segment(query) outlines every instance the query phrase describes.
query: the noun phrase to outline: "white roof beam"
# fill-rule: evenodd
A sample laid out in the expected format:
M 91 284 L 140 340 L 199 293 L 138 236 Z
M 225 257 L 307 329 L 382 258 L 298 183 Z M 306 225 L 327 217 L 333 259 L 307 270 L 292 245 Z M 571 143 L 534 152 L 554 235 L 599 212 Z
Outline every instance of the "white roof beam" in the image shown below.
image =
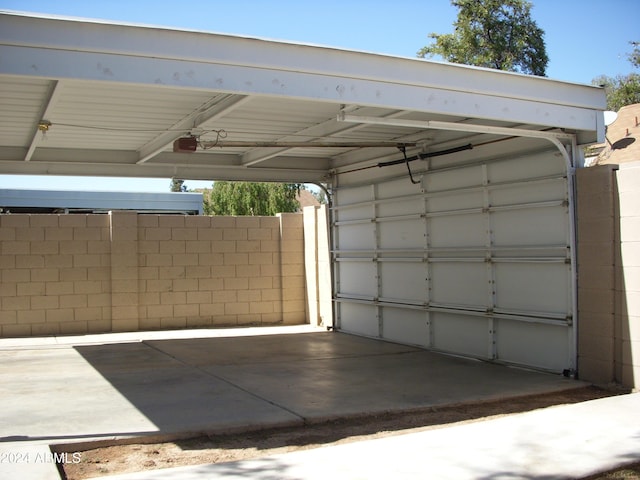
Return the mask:
M 58 80 L 59 81 L 52 81 L 47 97 L 39 116 L 38 121 L 34 128 L 33 135 L 24 159 L 25 162 L 30 161 L 37 147 L 46 133 L 46 124 L 42 124 L 43 120 L 46 121 L 57 101 L 63 88 L 62 82 Z M 45 130 L 41 130 L 41 124 L 44 125 Z
M 166 132 L 160 135 L 142 147 L 139 151 L 140 157 L 136 164 L 143 164 L 163 151 L 177 139 L 184 135 L 185 131 L 196 128 L 208 121 L 219 119 L 234 110 L 248 102 L 251 97 L 245 96 L 234 96 L 230 95 L 222 100 L 215 99 L 207 105 L 193 112 L 176 123 Z

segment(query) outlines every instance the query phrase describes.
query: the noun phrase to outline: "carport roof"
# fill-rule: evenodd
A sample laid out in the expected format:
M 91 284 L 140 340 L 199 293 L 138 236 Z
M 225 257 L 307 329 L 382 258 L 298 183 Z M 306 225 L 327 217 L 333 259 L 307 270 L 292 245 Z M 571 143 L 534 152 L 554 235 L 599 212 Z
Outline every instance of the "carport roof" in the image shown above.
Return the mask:
M 605 139 L 602 112 L 606 108 L 604 92 L 600 88 L 480 68 L 222 34 L 0 11 L 0 174 L 37 174 L 166 177 L 214 180 L 229 179 L 322 182 L 333 172 L 400 158 L 397 146 L 406 145 L 407 154 L 438 151 L 473 142 L 489 141 L 527 130 L 545 131 L 564 144 L 589 143 Z M 172 150 L 175 139 L 194 134 L 201 143 L 195 153 L 179 153 Z

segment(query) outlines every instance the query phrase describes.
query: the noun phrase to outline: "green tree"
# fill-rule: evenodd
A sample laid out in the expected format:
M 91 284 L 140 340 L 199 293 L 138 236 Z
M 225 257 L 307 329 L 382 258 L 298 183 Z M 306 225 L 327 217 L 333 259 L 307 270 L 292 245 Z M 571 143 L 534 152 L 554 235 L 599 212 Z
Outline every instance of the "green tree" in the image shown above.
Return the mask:
M 616 111 L 625 106 L 640 103 L 640 74 L 635 73 L 631 73 L 627 75 L 618 75 L 614 77 L 603 75 L 599 76 L 592 80 L 592 84 L 596 85 L 603 86 L 605 90 L 608 110 Z M 640 65 L 640 51 L 638 42 L 628 42 L 634 46 L 634 50 L 628 56 L 629 60 L 633 67 L 638 68 Z
M 241 216 L 245 215 L 264 216 L 271 216 L 278 213 L 295 212 L 299 209 L 299 203 L 296 198 L 299 191 L 302 187 L 302 184 L 285 183 L 276 183 L 235 182 L 218 181 L 213 184 L 212 189 L 204 194 L 204 213 L 208 215 L 226 215 Z
M 418 51 L 417 55 L 422 58 L 438 55 L 447 61 L 464 64 L 536 75 L 545 77 L 548 60 L 544 39 L 544 32 L 530 16 L 531 3 L 524 0 L 452 0 L 451 4 L 459 9 L 454 25 L 454 33 L 444 34 L 430 33 L 429 38 L 435 39 L 435 43 L 424 47 Z
M 184 184 L 184 180 L 172 178 L 171 180 L 170 189 L 171 192 L 186 192 L 188 188 Z

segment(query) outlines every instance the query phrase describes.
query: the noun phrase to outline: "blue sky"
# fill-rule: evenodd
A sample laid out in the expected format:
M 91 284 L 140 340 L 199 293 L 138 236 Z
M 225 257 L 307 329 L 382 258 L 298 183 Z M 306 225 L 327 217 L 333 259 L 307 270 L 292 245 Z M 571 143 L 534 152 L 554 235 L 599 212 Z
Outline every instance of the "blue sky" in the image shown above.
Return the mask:
M 420 48 L 429 43 L 428 33 L 450 33 L 458 11 L 447 0 L 396 0 L 391 2 L 379 0 L 327 0 L 312 2 L 297 0 L 192 0 L 185 2 L 154 0 L 107 0 L 103 1 L 59 0 L 0 0 L 0 9 L 94 18 L 125 22 L 262 37 L 296 42 L 317 44 L 414 58 Z M 544 31 L 547 51 L 550 60 L 547 69 L 547 76 L 554 79 L 590 84 L 595 77 L 603 74 L 611 76 L 633 72 L 627 57 L 632 48 L 628 41 L 640 41 L 640 0 L 532 0 L 532 17 Z M 83 188 L 107 190 L 168 191 L 169 179 L 141 180 L 95 179 L 85 178 L 82 182 Z M 69 182 L 58 177 L 42 177 L 0 176 L 0 188 L 68 188 Z M 191 188 L 207 185 L 200 182 L 185 182 Z

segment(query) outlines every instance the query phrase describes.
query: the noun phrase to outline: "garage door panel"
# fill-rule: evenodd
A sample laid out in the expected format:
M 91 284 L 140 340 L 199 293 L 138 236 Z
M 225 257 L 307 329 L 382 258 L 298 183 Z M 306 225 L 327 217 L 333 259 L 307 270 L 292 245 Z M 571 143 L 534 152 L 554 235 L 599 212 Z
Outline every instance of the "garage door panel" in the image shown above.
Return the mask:
M 488 301 L 488 290 L 487 268 L 484 263 L 450 262 L 436 262 L 431 265 L 432 285 L 432 303 L 481 308 L 489 308 Z
M 569 219 L 568 214 L 565 207 L 557 206 L 558 207 L 521 209 L 494 212 L 491 217 L 493 243 L 497 246 L 547 246 L 562 245 L 567 242 L 567 236 L 566 225 Z
M 526 183 L 519 183 L 513 186 L 490 189 L 491 206 L 506 206 L 540 202 L 557 201 L 565 201 L 567 194 L 564 179 L 555 179 L 550 181 Z
M 468 247 L 485 246 L 487 236 L 486 231 L 486 221 L 483 215 L 479 214 L 468 214 L 466 215 L 440 216 L 429 218 L 429 223 L 428 227 L 430 246 L 434 248 Z
M 425 263 L 407 262 L 385 262 L 380 263 L 381 289 L 381 298 L 387 299 L 402 300 L 409 304 L 423 304 L 429 301 L 428 294 L 427 273 L 427 266 Z
M 533 366 L 539 368 L 556 371 L 562 371 L 568 363 L 568 355 L 570 338 L 567 334 L 567 329 L 562 326 L 533 324 L 519 321 L 500 320 L 496 323 L 496 341 L 497 359 L 506 362 Z M 540 352 L 545 352 L 541 356 Z
M 471 192 L 462 192 L 457 194 L 453 194 L 434 196 L 428 199 L 427 213 L 432 213 L 462 210 L 476 208 L 482 208 L 483 204 L 483 191 L 473 191 Z
M 374 234 L 374 230 L 371 224 L 353 224 L 341 226 L 339 233 L 336 237 L 336 245 L 339 250 L 371 250 L 375 249 Z
M 411 310 L 389 307 L 382 308 L 383 328 L 383 334 L 385 339 L 401 343 L 426 347 L 429 342 L 429 330 L 426 312 L 417 310 Z
M 557 175 L 566 175 L 566 166 L 564 160 L 558 152 L 554 151 L 548 151 L 535 154 L 525 155 L 494 162 L 487 163 L 487 173 L 491 183 L 504 183 L 531 179 Z
M 569 298 L 569 266 L 562 263 L 527 264 L 523 263 L 497 263 L 495 267 L 496 297 L 496 307 L 503 309 L 522 311 L 541 312 L 559 315 L 567 315 L 570 311 Z
M 378 218 L 383 218 L 408 215 L 418 215 L 424 212 L 424 201 L 419 198 L 415 198 L 405 201 L 391 201 L 378 204 L 377 209 L 377 214 Z
M 484 173 L 481 165 L 463 167 L 456 169 L 438 171 L 425 175 L 422 180 L 423 189 L 428 193 L 432 193 L 464 188 L 473 187 L 478 185 L 482 185 Z
M 379 327 L 376 312 L 376 308 L 370 305 L 358 303 L 340 302 L 338 306 L 340 317 L 340 328 L 345 331 L 371 337 L 379 337 Z
M 384 249 L 411 249 L 423 247 L 425 242 L 425 227 L 423 223 L 414 219 L 410 219 L 400 221 L 382 222 L 377 226 L 379 234 L 379 246 Z
M 340 276 L 340 292 L 348 296 L 376 298 L 377 294 L 377 273 L 375 264 L 370 261 L 342 261 L 339 268 Z
M 432 331 L 433 333 L 432 342 L 433 348 L 443 351 L 482 358 L 487 358 L 488 354 L 488 343 L 489 337 L 487 325 L 487 321 L 483 318 L 466 315 L 435 312 L 431 314 Z

